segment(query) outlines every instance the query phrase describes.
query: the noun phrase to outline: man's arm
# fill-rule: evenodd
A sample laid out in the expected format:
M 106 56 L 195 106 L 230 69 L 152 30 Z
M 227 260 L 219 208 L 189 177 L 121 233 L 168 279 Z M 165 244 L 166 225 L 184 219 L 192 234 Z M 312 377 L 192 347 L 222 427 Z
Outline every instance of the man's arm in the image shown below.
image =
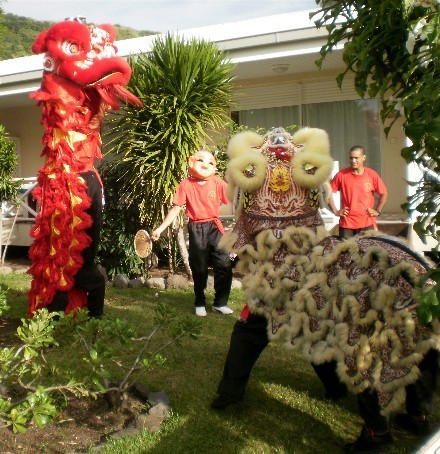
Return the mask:
M 388 199 L 388 194 L 389 193 L 385 192 L 384 193 L 379 195 L 378 202 L 376 208 L 369 208 L 367 211 L 370 216 L 375 217 L 379 217 Z
M 333 199 L 333 195 L 331 195 L 328 201 L 328 205 L 330 208 L 333 214 L 337 215 L 335 216 L 343 217 L 349 214 L 349 209 L 346 207 L 345 207 L 340 210 L 338 210 L 335 204 Z
M 180 212 L 182 208 L 181 206 L 174 205 L 168 213 L 165 218 L 162 224 L 155 229 L 151 234 L 151 238 L 154 240 L 158 240 L 160 236 L 161 233 L 176 219 Z

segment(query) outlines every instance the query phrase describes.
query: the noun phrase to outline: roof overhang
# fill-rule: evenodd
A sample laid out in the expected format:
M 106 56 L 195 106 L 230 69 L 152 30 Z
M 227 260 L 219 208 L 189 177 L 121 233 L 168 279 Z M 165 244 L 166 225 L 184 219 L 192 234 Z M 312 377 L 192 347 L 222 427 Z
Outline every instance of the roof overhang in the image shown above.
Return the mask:
M 229 59 L 237 64 L 233 74 L 240 83 L 251 83 L 278 76 L 295 78 L 318 71 L 315 61 L 319 58 L 320 49 L 326 42 L 327 30 L 317 29 L 310 19 L 310 10 L 249 20 L 187 30 L 175 33 L 189 39 L 200 39 L 216 42 L 221 50 L 225 51 Z M 0 108 L 34 105 L 36 101 L 29 99 L 29 93 L 39 88 L 43 67 L 43 55 L 32 55 L 32 56 L 0 61 Z M 159 34 L 151 36 L 117 41 L 118 54 L 124 57 L 150 51 Z M 326 57 L 324 69 L 335 71 L 342 68 L 341 51 L 336 50 Z

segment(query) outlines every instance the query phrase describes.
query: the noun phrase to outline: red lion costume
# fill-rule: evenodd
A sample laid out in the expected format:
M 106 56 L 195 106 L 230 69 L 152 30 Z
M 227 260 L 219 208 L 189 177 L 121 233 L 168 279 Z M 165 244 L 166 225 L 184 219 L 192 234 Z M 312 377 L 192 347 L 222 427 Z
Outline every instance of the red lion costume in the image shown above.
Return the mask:
M 28 252 L 33 263 L 28 272 L 33 276 L 29 299 L 29 313 L 48 306 L 53 310 L 63 309 L 67 314 L 74 309 L 87 306 L 88 287 L 79 283 L 79 272 L 87 265 L 93 272 L 88 274 L 88 282 L 99 278 L 94 261 L 102 216 L 102 183 L 94 167 L 94 159 L 102 159 L 99 129 L 104 117 L 104 111 L 119 109 L 120 101 L 142 106 L 141 101 L 124 87 L 131 77 L 131 69 L 128 63 L 116 54 L 114 26 L 108 25 L 95 26 L 72 20 L 67 20 L 54 25 L 39 35 L 32 46 L 33 53 L 45 53 L 43 78 L 40 89 L 30 95 L 42 108 L 42 124 L 45 128 L 43 139 L 44 148 L 41 155 L 45 157 L 45 164 L 39 171 L 38 180 L 39 186 L 33 193 L 39 203 L 40 209 L 30 235 L 35 239 Z M 64 295 L 65 304 L 51 307 L 57 293 Z M 100 281 L 102 301 L 103 305 L 104 289 Z

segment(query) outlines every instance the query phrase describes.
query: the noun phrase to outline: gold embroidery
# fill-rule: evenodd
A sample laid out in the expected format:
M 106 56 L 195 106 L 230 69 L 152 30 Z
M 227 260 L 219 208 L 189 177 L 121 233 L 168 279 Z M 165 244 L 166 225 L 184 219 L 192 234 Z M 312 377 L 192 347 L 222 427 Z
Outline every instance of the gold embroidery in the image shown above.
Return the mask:
M 270 189 L 274 192 L 285 192 L 289 190 L 290 186 L 290 175 L 288 170 L 285 166 L 277 165 L 271 173 L 270 178 Z

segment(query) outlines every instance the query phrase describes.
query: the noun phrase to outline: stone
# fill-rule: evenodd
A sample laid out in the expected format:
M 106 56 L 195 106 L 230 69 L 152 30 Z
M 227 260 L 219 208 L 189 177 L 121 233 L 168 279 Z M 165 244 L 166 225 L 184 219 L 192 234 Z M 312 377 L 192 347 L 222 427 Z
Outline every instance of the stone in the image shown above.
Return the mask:
M 242 283 L 241 281 L 237 279 L 233 279 L 232 281 L 231 288 L 233 288 L 234 290 L 234 288 L 238 289 L 242 288 Z
M 0 274 L 8 274 L 12 273 L 13 269 L 11 267 L 5 266 L 0 266 Z
M 139 277 L 129 281 L 128 286 L 130 288 L 142 288 L 145 284 L 145 278 L 143 277 Z
M 209 290 L 213 290 L 214 288 L 214 277 L 210 275 L 208 276 L 207 285 L 207 289 Z
M 148 413 L 149 415 L 157 417 L 160 420 L 162 420 L 170 413 L 171 409 L 169 406 L 162 403 L 160 403 L 150 408 L 150 409 Z
M 166 280 L 163 278 L 159 278 L 151 277 L 153 278 L 148 278 L 145 283 L 146 287 L 151 288 L 162 289 L 163 291 L 166 287 Z
M 166 288 L 169 289 L 186 289 L 191 287 L 192 285 L 190 281 L 184 276 L 179 274 L 170 274 L 167 279 L 166 282 Z
M 117 274 L 114 279 L 114 287 L 119 288 L 127 288 L 129 283 L 129 278 L 124 274 Z
M 150 404 L 155 405 L 160 403 L 165 405 L 170 406 L 171 403 L 168 395 L 163 391 L 158 391 L 160 392 L 150 392 L 148 395 L 148 400 Z
M 155 432 L 159 430 L 161 425 L 162 420 L 156 416 L 148 414 L 140 414 L 136 419 L 135 425 L 137 429 L 138 430 L 145 429 L 151 432 Z

